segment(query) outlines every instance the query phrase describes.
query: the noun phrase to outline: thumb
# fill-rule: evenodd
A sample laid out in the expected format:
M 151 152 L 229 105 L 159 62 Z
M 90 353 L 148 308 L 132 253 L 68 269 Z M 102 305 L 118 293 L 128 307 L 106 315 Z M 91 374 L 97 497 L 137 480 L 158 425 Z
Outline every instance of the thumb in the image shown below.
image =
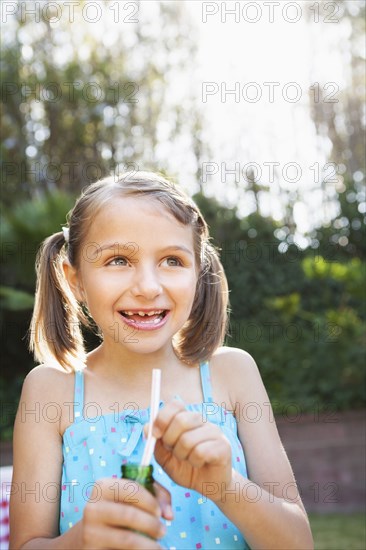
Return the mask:
M 171 449 L 166 447 L 163 443 L 161 439 L 158 439 L 156 442 L 154 451 L 154 455 L 156 460 L 161 467 L 166 471 L 170 461 L 172 457 L 172 453 Z
M 160 439 L 158 439 L 155 446 L 154 455 L 156 461 L 171 478 L 174 481 L 179 484 L 181 483 L 176 479 L 177 461 L 174 457 L 171 450 L 166 448 Z
M 157 500 L 158 500 L 160 507 L 162 511 L 162 516 L 167 520 L 173 520 L 173 513 L 171 503 L 171 495 L 169 491 L 158 482 L 154 480 L 154 488 Z

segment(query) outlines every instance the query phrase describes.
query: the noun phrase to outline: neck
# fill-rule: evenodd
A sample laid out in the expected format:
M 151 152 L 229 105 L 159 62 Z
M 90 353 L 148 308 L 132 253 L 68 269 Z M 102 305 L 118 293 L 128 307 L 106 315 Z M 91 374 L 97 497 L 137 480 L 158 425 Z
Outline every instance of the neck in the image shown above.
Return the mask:
M 87 364 L 90 369 L 96 372 L 104 373 L 109 376 L 118 377 L 121 375 L 125 380 L 130 378 L 136 380 L 137 384 L 139 379 L 143 380 L 155 368 L 159 368 L 163 372 L 168 369 L 170 370 L 173 365 L 183 364 L 176 355 L 172 345 L 163 348 L 155 352 L 145 354 L 139 353 L 135 353 L 119 346 L 107 346 L 104 342 L 100 346 L 88 354 Z

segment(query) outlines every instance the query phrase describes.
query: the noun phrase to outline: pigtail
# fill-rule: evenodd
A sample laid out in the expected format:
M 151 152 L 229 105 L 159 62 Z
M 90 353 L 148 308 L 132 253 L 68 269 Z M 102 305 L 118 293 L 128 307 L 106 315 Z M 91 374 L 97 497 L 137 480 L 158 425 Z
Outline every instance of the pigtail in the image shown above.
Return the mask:
M 64 276 L 62 264 L 66 257 L 65 246 L 65 237 L 63 232 L 58 232 L 44 240 L 37 254 L 36 265 L 37 280 L 34 309 L 30 327 L 30 349 L 34 354 L 36 360 L 42 363 L 56 361 L 67 370 L 79 368 L 85 363 L 85 351 L 79 321 L 83 321 L 84 316 L 78 303 L 72 293 Z
M 204 245 L 202 270 L 197 283 L 196 292 L 190 318 L 178 334 L 175 343 L 176 349 L 182 359 L 190 363 L 200 361 L 209 360 L 216 349 L 223 344 L 227 329 L 228 321 L 228 288 L 226 276 L 216 250 L 211 244 Z

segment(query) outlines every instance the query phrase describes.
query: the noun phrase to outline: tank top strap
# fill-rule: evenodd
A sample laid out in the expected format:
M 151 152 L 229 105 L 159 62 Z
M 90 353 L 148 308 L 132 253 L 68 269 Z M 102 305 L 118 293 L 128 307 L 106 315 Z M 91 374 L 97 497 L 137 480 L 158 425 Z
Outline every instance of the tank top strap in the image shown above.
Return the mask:
M 84 396 L 84 374 L 82 370 L 76 370 L 75 373 L 74 401 L 74 422 L 80 422 L 83 418 Z
M 200 368 L 201 382 L 204 399 L 205 403 L 209 402 L 213 402 L 213 397 L 211 381 L 209 364 L 207 360 L 206 362 L 204 362 L 200 363 Z

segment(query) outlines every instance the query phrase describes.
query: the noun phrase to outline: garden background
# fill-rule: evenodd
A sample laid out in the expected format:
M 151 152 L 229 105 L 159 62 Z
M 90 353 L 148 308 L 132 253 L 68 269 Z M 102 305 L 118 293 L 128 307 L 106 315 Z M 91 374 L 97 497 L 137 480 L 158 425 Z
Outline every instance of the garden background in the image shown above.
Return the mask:
M 232 150 L 223 163 L 212 128 L 212 113 L 224 106 L 235 110 L 245 96 L 223 95 L 222 77 L 212 72 L 210 80 L 203 82 L 197 70 L 203 50 L 200 32 L 215 14 L 218 26 L 225 24 L 221 4 L 242 5 L 249 3 L 200 2 L 200 19 L 187 2 L 79 2 L 72 15 L 63 2 L 3 2 L 2 60 L 1 67 L 2 88 L 1 295 L 2 370 L 1 379 L 1 441 L 9 441 L 22 382 L 34 363 L 27 349 L 27 334 L 32 308 L 35 282 L 34 263 L 39 242 L 60 228 L 77 195 L 89 183 L 108 174 L 139 169 L 158 170 L 179 182 L 195 199 L 208 221 L 215 246 L 219 247 L 231 290 L 231 323 L 226 345 L 244 348 L 255 357 L 277 417 L 299 430 L 305 419 L 324 418 L 331 424 L 356 411 L 356 419 L 364 418 L 365 396 L 365 162 L 364 34 L 365 8 L 364 2 L 329 2 L 338 9 L 339 55 L 348 75 L 337 90 L 336 101 L 327 101 L 327 82 L 308 89 L 300 102 L 286 101 L 294 118 L 300 108 L 306 113 L 315 149 L 321 150 L 322 164 L 310 155 L 300 181 L 283 177 L 276 154 L 269 156 L 249 144 L 252 135 L 255 144 L 256 120 L 244 119 L 236 123 L 235 133 L 221 122 L 221 140 Z M 325 17 L 331 17 L 325 2 L 318 2 L 318 22 L 309 2 L 294 3 L 301 6 L 306 32 L 329 32 Z M 363 548 L 366 540 L 356 515 L 350 537 L 341 547 L 319 539 L 318 548 Z M 232 57 L 239 59 L 245 73 L 247 54 L 255 57 L 256 41 L 249 52 L 238 49 L 226 52 L 228 63 Z M 260 156 L 276 167 L 269 178 L 258 172 Z M 249 25 L 251 12 L 240 11 L 238 24 Z M 301 218 L 301 204 L 314 213 L 307 221 Z M 217 89 L 221 106 L 207 105 Z M 359 479 L 360 503 L 364 497 L 364 482 Z M 258 43 L 265 40 L 258 20 Z M 302 144 L 300 127 L 292 138 Z M 87 334 L 89 347 L 96 345 L 96 338 Z M 246 107 L 254 109 L 253 100 L 247 96 Z M 359 503 L 347 511 L 362 512 Z M 224 83 L 230 90 L 238 79 Z M 342 506 L 328 508 L 333 512 L 342 512 Z M 341 525 L 335 517 L 334 534 Z M 280 100 L 274 101 L 273 109 L 281 107 Z M 242 142 L 231 136 L 244 135 Z M 263 2 L 251 2 L 264 9 Z M 282 138 L 280 128 L 274 140 Z

